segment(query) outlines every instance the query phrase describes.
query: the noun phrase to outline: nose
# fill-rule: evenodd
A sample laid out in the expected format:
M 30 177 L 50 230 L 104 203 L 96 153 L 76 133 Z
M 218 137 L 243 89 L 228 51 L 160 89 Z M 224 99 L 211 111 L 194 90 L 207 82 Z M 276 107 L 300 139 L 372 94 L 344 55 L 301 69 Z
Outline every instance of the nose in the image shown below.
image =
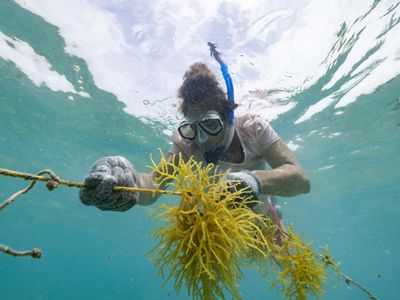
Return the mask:
M 197 141 L 199 144 L 203 144 L 207 142 L 208 138 L 208 134 L 199 126 L 197 128 L 198 132 L 197 133 Z

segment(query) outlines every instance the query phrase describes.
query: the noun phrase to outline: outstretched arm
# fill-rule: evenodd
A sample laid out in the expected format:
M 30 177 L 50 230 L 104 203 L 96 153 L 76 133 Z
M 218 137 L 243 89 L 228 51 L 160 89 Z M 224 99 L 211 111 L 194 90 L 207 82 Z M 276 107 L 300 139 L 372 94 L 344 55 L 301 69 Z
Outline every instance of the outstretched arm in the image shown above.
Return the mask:
M 303 193 L 308 193 L 310 190 L 310 182 L 302 167 L 297 161 L 294 155 L 285 143 L 279 140 L 273 144 L 263 153 L 263 157 L 273 169 L 271 170 L 256 170 L 251 172 L 260 180 L 261 188 L 263 194 L 283 196 L 294 196 Z
M 154 172 L 146 173 L 139 173 L 138 187 L 142 188 L 153 189 L 165 189 L 168 182 L 171 182 L 169 181 L 164 181 L 163 184 L 159 185 L 158 182 L 159 177 L 157 173 L 153 171 Z M 145 193 L 141 193 L 139 197 L 138 202 L 139 205 L 143 205 L 145 206 L 153 204 L 160 196 L 160 194 Z M 167 162 L 172 162 L 175 156 L 176 158 L 177 156 L 171 153 L 168 153 L 165 158 Z

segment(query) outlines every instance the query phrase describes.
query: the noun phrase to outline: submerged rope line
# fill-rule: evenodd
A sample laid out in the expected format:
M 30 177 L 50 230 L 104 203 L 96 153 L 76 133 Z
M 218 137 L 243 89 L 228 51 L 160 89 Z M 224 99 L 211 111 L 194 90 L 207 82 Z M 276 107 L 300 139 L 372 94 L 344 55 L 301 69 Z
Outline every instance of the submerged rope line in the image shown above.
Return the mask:
M 0 205 L 0 211 L 10 204 L 19 196 L 28 192 L 36 184 L 37 180 L 42 179 L 40 178 L 46 179 L 47 184 L 46 185 L 50 192 L 51 191 L 58 187 L 58 183 L 57 183 L 59 179 L 52 170 L 42 170 L 35 175 L 29 174 L 25 174 L 31 176 L 31 178 L 28 178 L 33 181 L 25 188 L 15 193 L 2 203 Z M 15 171 L 12 171 L 4 169 L 0 169 L 1 170 L 6 171 L 3 173 L 15 173 Z M 50 178 L 43 176 L 40 175 L 47 174 L 51 177 Z M 15 176 L 20 176 L 20 174 L 16 174 Z
M 16 198 L 26 193 L 32 189 L 38 181 L 46 182 L 46 186 L 50 192 L 62 184 L 70 187 L 83 188 L 87 187 L 83 184 L 61 179 L 50 169 L 40 171 L 36 174 L 33 174 L 0 168 L 0 175 L 10 176 L 32 181 L 27 187 L 15 193 L 5 200 L 4 202 L 0 203 L 0 211 L 15 201 Z M 30 256 L 37 259 L 42 257 L 42 251 L 38 248 L 34 248 L 29 251 L 20 251 L 14 250 L 8 246 L 0 244 L 0 251 L 13 256 Z M 112 189 L 118 191 L 148 193 L 155 193 L 173 195 L 182 195 L 178 192 L 153 189 L 136 188 L 130 187 L 117 186 Z M 50 177 L 44 176 L 45 174 Z
M 0 211 L 10 204 L 18 197 L 26 193 L 33 188 L 39 178 L 46 178 L 47 183 L 46 185 L 49 191 L 51 191 L 59 186 L 57 182 L 59 179 L 51 170 L 44 170 L 37 173 L 36 175 L 28 174 L 26 175 L 31 175 L 36 178 L 31 178 L 32 182 L 25 188 L 15 193 L 7 199 L 2 203 L 0 205 Z M 15 257 L 16 256 L 31 256 L 32 258 L 39 259 L 42 255 L 42 251 L 38 248 L 34 248 L 29 251 L 20 251 L 14 250 L 8 246 L 0 244 L 0 251 Z M 44 174 L 48 174 L 51 178 L 40 176 Z M 14 172 L 9 170 L 4 170 L 8 172 Z
M 317 257 L 322 262 L 332 269 L 337 275 L 337 276 L 341 276 L 345 281 L 346 284 L 352 284 L 358 288 L 362 291 L 367 294 L 368 298 L 371 300 L 379 300 L 379 298 L 378 298 L 374 295 L 366 288 L 360 283 L 356 281 L 349 276 L 339 270 L 339 268 L 338 263 L 335 263 L 329 253 L 327 255 L 323 255 L 319 253 L 314 253 L 313 255 Z
M 0 251 L 2 251 L 7 254 L 14 256 L 31 256 L 36 259 L 41 258 L 42 254 L 42 251 L 38 248 L 34 248 L 30 251 L 20 251 L 14 250 L 9 247 L 5 245 L 0 244 Z
M 335 262 L 330 254 L 330 252 L 327 245 L 325 248 L 326 253 L 327 254 L 323 255 L 315 251 L 312 255 L 318 259 L 328 267 L 336 273 L 337 278 L 342 277 L 347 285 L 348 285 L 352 284 L 358 288 L 368 296 L 368 299 L 373 300 L 380 300 L 379 298 L 374 295 L 365 287 L 360 283 L 355 280 L 348 275 L 339 270 L 339 265 L 340 263 Z M 291 238 L 291 233 L 287 232 L 280 228 L 280 232 L 284 235 L 289 238 Z
M 59 184 L 64 185 L 71 187 L 82 188 L 86 188 L 85 184 L 65 180 L 61 179 L 54 174 L 51 170 L 46 170 L 42 171 L 37 174 L 33 174 L 6 169 L 0 168 L 0 175 L 23 178 L 27 180 L 32 180 L 33 182 L 40 181 L 44 182 L 48 182 L 52 180 Z M 134 187 L 116 186 L 112 190 L 118 191 L 131 192 L 148 193 L 152 193 L 172 195 L 176 195 L 180 196 L 182 193 L 174 191 L 169 191 L 157 189 L 150 189 Z M 44 173 L 50 174 L 51 177 L 42 176 L 43 172 Z M 0 209 L 1 211 L 1 204 Z

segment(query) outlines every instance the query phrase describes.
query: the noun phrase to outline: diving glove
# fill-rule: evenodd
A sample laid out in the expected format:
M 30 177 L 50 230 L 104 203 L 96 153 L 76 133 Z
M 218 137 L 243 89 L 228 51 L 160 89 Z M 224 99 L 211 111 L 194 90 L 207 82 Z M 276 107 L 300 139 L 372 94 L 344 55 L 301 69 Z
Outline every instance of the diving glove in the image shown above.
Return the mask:
M 111 156 L 98 159 L 90 169 L 85 179 L 84 183 L 86 187 L 81 189 L 79 194 L 81 202 L 86 205 L 92 205 L 102 210 L 125 211 L 137 204 L 139 196 L 139 193 L 117 191 L 113 191 L 114 186 L 138 187 L 138 183 L 139 175 L 132 164 L 125 158 L 120 156 Z
M 228 190 L 231 190 L 232 192 L 242 190 L 242 195 L 249 198 L 249 200 L 259 200 L 259 195 L 261 191 L 261 184 L 258 178 L 249 171 L 247 170 L 241 170 L 243 171 L 229 173 L 225 178 L 230 181 L 228 184 Z M 255 202 L 248 206 L 253 207 L 255 204 Z

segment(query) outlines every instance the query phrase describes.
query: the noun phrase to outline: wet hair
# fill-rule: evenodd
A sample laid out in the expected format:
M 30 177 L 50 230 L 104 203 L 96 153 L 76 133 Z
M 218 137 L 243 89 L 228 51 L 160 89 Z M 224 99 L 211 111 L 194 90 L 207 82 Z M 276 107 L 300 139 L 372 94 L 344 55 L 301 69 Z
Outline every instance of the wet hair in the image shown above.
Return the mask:
M 222 116 L 227 117 L 228 113 L 234 110 L 238 105 L 233 102 L 228 102 L 225 94 L 215 76 L 208 68 L 205 64 L 198 62 L 191 65 L 184 75 L 182 84 L 178 91 L 178 95 L 181 99 L 179 110 L 185 117 L 192 106 L 205 107 L 209 110 L 214 110 L 220 113 Z

